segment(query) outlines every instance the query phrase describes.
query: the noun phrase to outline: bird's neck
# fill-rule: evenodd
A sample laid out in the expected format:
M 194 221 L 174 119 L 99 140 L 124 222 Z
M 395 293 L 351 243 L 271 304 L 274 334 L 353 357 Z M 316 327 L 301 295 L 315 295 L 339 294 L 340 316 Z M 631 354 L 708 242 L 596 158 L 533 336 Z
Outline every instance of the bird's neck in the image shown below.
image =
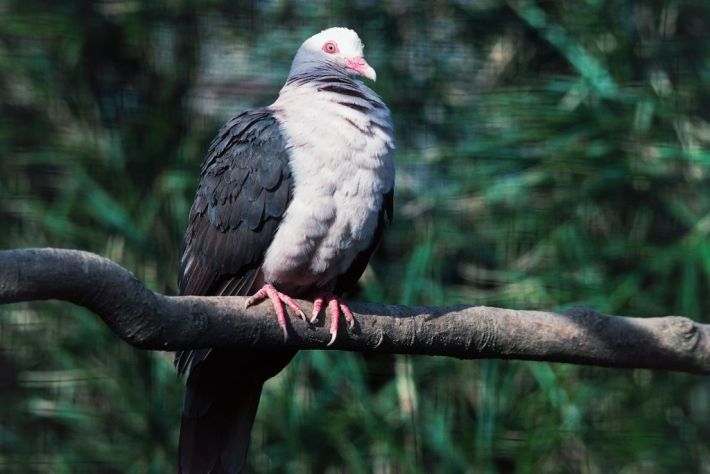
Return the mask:
M 292 129 L 289 135 L 292 146 L 328 150 L 337 150 L 341 147 L 356 149 L 366 136 L 384 150 L 393 148 L 392 123 L 389 111 L 377 94 L 361 82 L 354 79 L 337 68 L 327 66 L 292 75 L 281 90 L 277 100 L 270 107 L 284 123 L 288 123 Z
M 282 91 L 286 88 L 312 84 L 326 80 L 336 81 L 337 80 L 349 83 L 354 83 L 356 82 L 351 75 L 337 66 L 319 61 L 314 61 L 310 62 L 306 61 L 293 65 Z

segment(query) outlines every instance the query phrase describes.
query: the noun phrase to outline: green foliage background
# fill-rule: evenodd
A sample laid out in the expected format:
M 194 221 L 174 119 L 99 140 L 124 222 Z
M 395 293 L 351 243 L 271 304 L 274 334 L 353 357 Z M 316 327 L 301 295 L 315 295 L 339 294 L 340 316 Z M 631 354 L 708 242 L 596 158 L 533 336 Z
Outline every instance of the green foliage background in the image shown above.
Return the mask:
M 55 2 L 0 0 L 0 247 L 54 246 L 90 250 L 118 261 L 154 290 L 175 294 L 177 254 L 203 153 L 221 123 L 246 107 L 271 103 L 285 78 L 294 52 L 304 39 L 327 26 L 345 25 L 358 29 L 379 79 L 375 86 L 393 111 L 398 140 L 395 222 L 361 283 L 359 298 L 379 302 L 438 305 L 462 302 L 532 309 L 584 304 L 609 313 L 646 316 L 680 314 L 708 323 L 710 250 L 710 3 L 702 1 L 508 0 L 270 2 L 133 0 Z M 286 370 L 267 385 L 254 432 L 250 469 L 254 472 L 624 472 L 710 472 L 710 379 L 681 374 L 500 361 L 465 362 L 443 358 L 369 357 L 348 353 L 302 352 Z M 118 341 L 100 321 L 82 309 L 61 303 L 33 303 L 0 308 L 0 472 L 173 472 L 182 390 L 167 354 L 139 352 Z

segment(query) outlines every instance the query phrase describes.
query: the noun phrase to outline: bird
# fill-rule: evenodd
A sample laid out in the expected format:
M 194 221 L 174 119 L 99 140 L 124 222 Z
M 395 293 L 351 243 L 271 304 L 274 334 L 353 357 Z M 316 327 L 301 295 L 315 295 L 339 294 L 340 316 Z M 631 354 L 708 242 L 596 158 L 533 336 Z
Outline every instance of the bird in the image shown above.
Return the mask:
M 272 105 L 244 111 L 225 123 L 212 142 L 201 166 L 199 185 L 189 215 L 179 261 L 179 287 L 181 295 L 247 296 L 246 307 L 269 300 L 286 339 L 288 311 L 312 324 L 323 314 L 330 317 L 330 345 L 336 341 L 341 317 L 352 326 L 353 315 L 342 296 L 356 285 L 393 215 L 395 141 L 391 113 L 380 97 L 360 79 L 376 81 L 376 72 L 363 57 L 363 43 L 355 31 L 341 26 L 321 31 L 304 41 L 295 54 L 286 81 Z M 179 473 L 240 473 L 246 464 L 250 435 L 264 382 L 282 370 L 297 353 L 292 349 L 268 350 L 216 348 L 178 352 L 175 361 L 179 374 L 187 376 L 178 452 Z M 313 301 L 313 312 L 307 317 L 296 299 Z

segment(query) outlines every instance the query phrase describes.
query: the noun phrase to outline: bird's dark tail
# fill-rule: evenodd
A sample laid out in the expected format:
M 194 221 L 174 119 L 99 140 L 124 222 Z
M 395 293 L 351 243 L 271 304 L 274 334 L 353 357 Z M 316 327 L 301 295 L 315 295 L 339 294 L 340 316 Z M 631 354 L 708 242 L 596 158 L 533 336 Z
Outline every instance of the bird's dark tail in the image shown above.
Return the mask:
M 194 362 L 187 381 L 179 444 L 179 472 L 183 474 L 238 473 L 242 471 L 246 463 L 251 431 L 264 382 L 277 373 L 290 361 L 294 353 L 266 353 L 213 350 L 204 359 Z

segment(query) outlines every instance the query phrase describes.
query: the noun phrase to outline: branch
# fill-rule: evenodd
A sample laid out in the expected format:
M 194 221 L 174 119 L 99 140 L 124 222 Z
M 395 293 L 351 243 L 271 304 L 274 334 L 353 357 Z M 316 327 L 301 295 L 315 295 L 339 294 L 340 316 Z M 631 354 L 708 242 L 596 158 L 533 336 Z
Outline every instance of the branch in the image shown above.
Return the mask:
M 289 338 L 286 342 L 268 303 L 244 310 L 244 297 L 173 297 L 157 294 L 146 288 L 128 271 L 107 259 L 88 252 L 47 248 L 0 251 L 0 304 L 37 300 L 60 299 L 86 307 L 101 317 L 121 339 L 140 349 L 171 350 L 227 346 L 264 349 L 334 349 L 365 352 L 441 355 L 465 359 L 497 358 L 562 362 L 613 367 L 662 369 L 710 375 L 710 326 L 677 316 L 638 318 L 605 315 L 586 308 L 575 308 L 562 312 L 512 310 L 478 306 L 418 307 L 356 303 L 350 305 L 357 321 L 354 329 L 342 329 L 334 346 L 326 348 L 329 335 L 323 321 L 311 326 L 297 318 L 290 319 Z M 311 303 L 302 302 L 308 314 Z

